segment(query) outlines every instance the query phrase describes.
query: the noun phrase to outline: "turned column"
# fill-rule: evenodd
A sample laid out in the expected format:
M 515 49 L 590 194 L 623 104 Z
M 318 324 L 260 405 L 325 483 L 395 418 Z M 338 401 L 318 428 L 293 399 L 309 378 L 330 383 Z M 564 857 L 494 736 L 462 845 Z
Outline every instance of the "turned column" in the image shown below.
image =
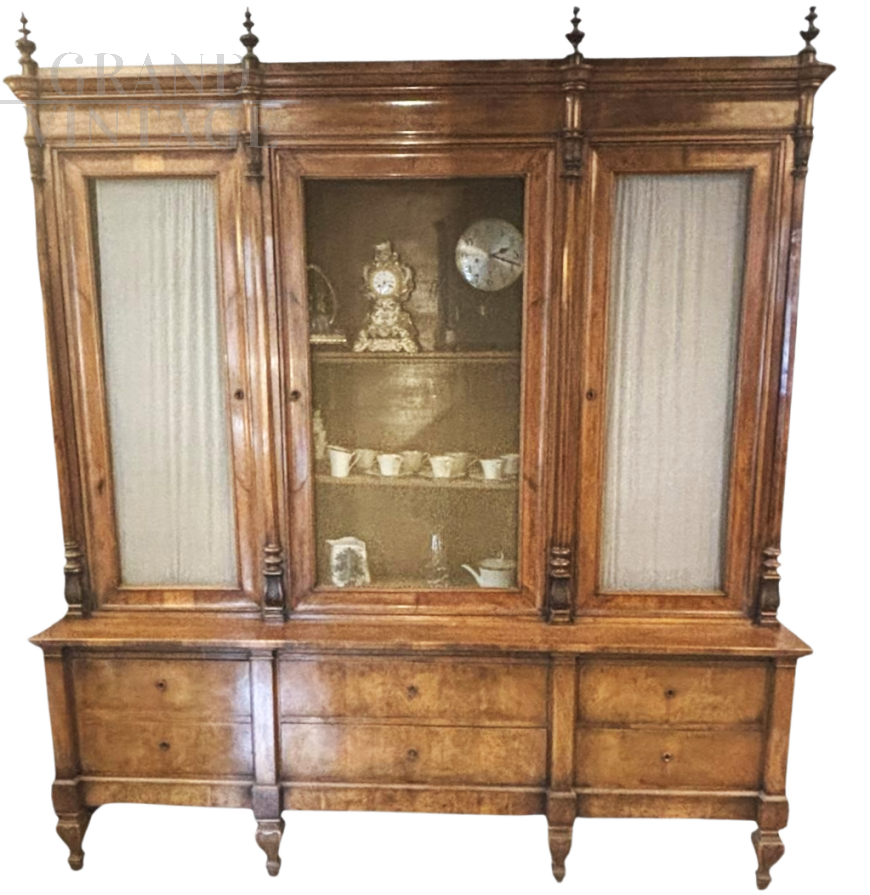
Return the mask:
M 573 827 L 576 816 L 577 799 L 573 788 L 576 715 L 576 660 L 574 656 L 553 656 L 550 674 L 550 729 L 549 781 L 546 806 L 549 844 L 552 862 L 552 872 L 557 881 L 561 882 L 565 875 L 565 862 L 571 848 Z
M 52 790 L 52 801 L 58 820 L 56 831 L 69 849 L 69 865 L 74 870 L 81 870 L 84 861 L 83 840 L 94 809 L 86 806 L 83 801 L 79 779 L 79 762 L 72 683 L 64 651 L 61 647 L 50 647 L 45 649 L 45 667 L 56 772 Z
M 787 761 L 796 665 L 797 659 L 775 659 L 772 672 L 773 676 L 765 742 L 762 791 L 759 797 L 757 812 L 758 829 L 751 834 L 758 861 L 756 878 L 758 889 L 765 889 L 771 882 L 770 868 L 783 856 L 785 848 L 778 832 L 787 825 L 789 807 L 785 792 Z
M 251 693 L 254 763 L 254 784 L 252 788 L 252 805 L 257 825 L 256 840 L 267 856 L 266 868 L 271 876 L 277 876 L 281 865 L 279 850 L 285 824 L 282 818 L 282 795 L 278 780 L 277 761 L 277 729 L 275 713 L 275 655 L 272 651 L 254 652 L 251 657 Z

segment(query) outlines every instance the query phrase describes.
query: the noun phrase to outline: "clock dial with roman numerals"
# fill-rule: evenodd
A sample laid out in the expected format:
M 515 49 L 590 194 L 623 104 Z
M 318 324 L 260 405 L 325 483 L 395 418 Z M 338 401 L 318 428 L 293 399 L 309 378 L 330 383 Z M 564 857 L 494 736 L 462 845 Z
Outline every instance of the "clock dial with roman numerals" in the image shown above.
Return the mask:
M 519 230 L 505 220 L 492 218 L 477 220 L 467 228 L 458 241 L 455 254 L 457 267 L 464 279 L 472 286 L 483 291 L 494 292 L 505 288 L 513 283 L 522 275 L 524 266 L 524 240 Z

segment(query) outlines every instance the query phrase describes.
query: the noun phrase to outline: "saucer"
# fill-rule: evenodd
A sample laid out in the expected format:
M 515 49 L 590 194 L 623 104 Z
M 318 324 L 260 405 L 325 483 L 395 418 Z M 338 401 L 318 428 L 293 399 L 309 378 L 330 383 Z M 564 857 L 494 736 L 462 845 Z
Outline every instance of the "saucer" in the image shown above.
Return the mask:
M 430 479 L 447 481 L 451 480 L 464 478 L 466 474 L 456 474 L 446 477 L 441 476 L 435 477 L 431 469 L 423 469 L 418 473 L 419 475 Z

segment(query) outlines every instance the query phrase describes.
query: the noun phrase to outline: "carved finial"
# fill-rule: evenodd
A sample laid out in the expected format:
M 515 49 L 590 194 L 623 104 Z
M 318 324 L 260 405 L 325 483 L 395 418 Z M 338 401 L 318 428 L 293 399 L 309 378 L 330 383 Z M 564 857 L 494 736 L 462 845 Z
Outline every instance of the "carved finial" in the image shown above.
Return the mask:
M 550 550 L 549 563 L 549 622 L 559 624 L 570 623 L 571 619 L 572 598 L 571 593 L 572 565 L 572 549 L 567 547 L 553 545 Z
M 21 20 L 22 28 L 18 30 L 23 36 L 16 41 L 16 47 L 21 54 L 19 61 L 22 67 L 22 75 L 34 76 L 37 74 L 38 64 L 31 58 L 36 49 L 36 44 L 28 38 L 31 32 L 27 28 L 27 19 L 22 11 Z
M 574 15 L 571 21 L 573 26 L 572 31 L 565 35 L 573 47 L 573 58 L 580 59 L 583 55 L 579 50 L 579 45 L 585 37 L 585 33 L 578 28 L 579 24 L 581 20 L 578 15 L 579 11 L 579 7 L 574 7 L 573 11 Z
M 800 35 L 805 41 L 805 46 L 803 52 L 810 51 L 815 53 L 815 48 L 811 42 L 819 35 L 820 31 L 814 24 L 817 17 L 815 6 L 811 6 L 809 13 L 805 18 L 809 25 L 806 31 L 801 31 Z
M 86 612 L 85 601 L 85 590 L 84 583 L 85 561 L 84 554 L 79 544 L 75 541 L 65 541 L 65 561 L 64 570 L 65 582 L 64 595 L 69 607 L 68 611 L 70 615 L 79 616 Z
M 283 616 L 285 600 L 283 582 L 284 568 L 282 551 L 279 545 L 271 543 L 264 547 L 264 568 L 265 588 L 263 614 L 267 621 L 280 621 Z
M 243 67 L 256 67 L 260 61 L 253 51 L 256 46 L 259 42 L 259 38 L 253 34 L 252 29 L 254 25 L 249 8 L 246 9 L 244 26 L 247 33 L 240 37 L 240 41 L 246 49 L 246 53 L 242 60 Z
M 763 625 L 777 626 L 777 613 L 780 603 L 779 585 L 781 577 L 778 571 L 781 565 L 779 561 L 780 551 L 775 545 L 763 549 L 763 554 L 758 605 L 758 622 Z

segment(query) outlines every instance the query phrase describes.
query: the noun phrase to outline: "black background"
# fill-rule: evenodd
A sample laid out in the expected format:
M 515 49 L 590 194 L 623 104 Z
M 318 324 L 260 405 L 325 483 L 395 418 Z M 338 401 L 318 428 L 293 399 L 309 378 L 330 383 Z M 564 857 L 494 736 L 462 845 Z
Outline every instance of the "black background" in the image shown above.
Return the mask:
M 147 885 L 242 882 L 247 886 L 266 879 L 251 839 L 251 817 L 240 812 L 110 807 L 98 812 L 88 839 L 87 875 L 79 882 L 65 871 L 63 846 L 52 837 L 48 793 L 51 759 L 38 652 L 23 644 L 15 651 L 12 642 L 52 621 L 60 611 L 60 539 L 46 400 L 30 196 L 20 142 L 21 112 L 12 105 L 2 109 L 6 256 L 6 367 L 7 521 L 6 559 L 7 653 L 7 694 L 22 697 L 7 723 L 7 775 L 20 783 L 11 820 L 40 859 L 21 864 L 22 872 L 38 870 L 42 884 L 93 885 L 123 876 Z M 821 91 L 809 197 L 803 304 L 785 545 L 784 620 L 817 646 L 820 655 L 801 663 L 791 779 L 793 827 L 784 834 L 791 853 L 775 872 L 779 892 L 793 891 L 836 859 L 814 843 L 829 810 L 831 770 L 840 766 L 828 722 L 828 694 L 838 688 L 845 669 L 833 657 L 847 654 L 841 628 L 835 633 L 831 623 L 852 611 L 852 522 L 844 504 L 859 488 L 842 478 L 859 432 L 846 335 L 853 330 L 860 285 L 852 282 L 841 246 L 849 245 L 855 204 L 844 177 L 860 170 L 859 144 L 846 150 L 844 102 L 848 74 L 843 70 Z M 289 814 L 283 885 L 457 886 L 550 886 L 543 819 L 443 818 Z M 525 3 L 504 14 L 495 3 L 406 4 L 401 14 L 382 5 L 255 3 L 263 59 L 452 56 L 561 56 L 569 9 L 568 3 Z M 747 840 L 751 824 L 699 822 L 585 822 L 579 823 L 567 886 L 575 891 L 626 890 L 645 884 L 666 885 L 670 892 L 752 892 L 753 861 Z M 800 46 L 802 3 L 768 2 L 747 7 L 679 2 L 646 7 L 598 2 L 585 4 L 588 55 L 718 54 L 792 52 Z M 97 52 L 117 52 L 127 61 L 171 61 L 173 51 L 188 62 L 241 52 L 235 43 L 242 4 L 176 4 L 169 6 L 31 6 L 30 10 L 43 65 L 68 50 L 93 63 Z M 863 27 L 855 5 L 821 3 L 821 57 L 845 64 L 844 41 Z M 11 46 L 0 68 L 15 69 Z M 13 38 L 15 11 L 8 10 L 9 40 Z

